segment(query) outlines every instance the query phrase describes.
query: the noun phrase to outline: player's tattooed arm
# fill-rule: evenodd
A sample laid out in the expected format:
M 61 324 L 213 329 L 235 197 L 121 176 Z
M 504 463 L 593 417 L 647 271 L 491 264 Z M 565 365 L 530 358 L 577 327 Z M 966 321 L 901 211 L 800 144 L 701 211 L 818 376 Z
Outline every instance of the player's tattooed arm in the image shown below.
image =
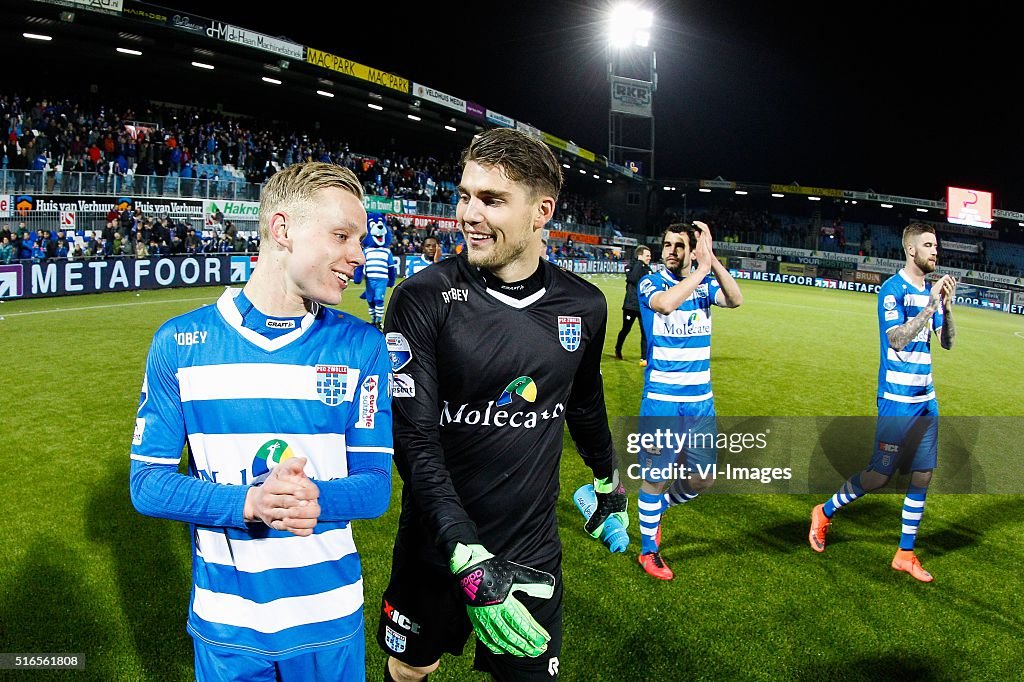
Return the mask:
M 913 340 L 924 329 L 929 325 L 933 316 L 937 309 L 938 305 L 938 301 L 931 301 L 918 315 L 905 323 L 892 328 L 887 331 L 887 335 L 891 347 L 896 351 L 900 351 Z
M 940 345 L 946 350 L 952 349 L 956 333 L 956 329 L 951 310 L 947 308 L 944 312 L 942 328 L 940 330 Z
M 956 334 L 956 330 L 952 312 L 952 307 L 957 283 L 954 278 L 948 277 L 944 281 L 941 297 L 943 312 L 943 323 L 939 333 L 941 346 L 946 350 L 952 349 Z

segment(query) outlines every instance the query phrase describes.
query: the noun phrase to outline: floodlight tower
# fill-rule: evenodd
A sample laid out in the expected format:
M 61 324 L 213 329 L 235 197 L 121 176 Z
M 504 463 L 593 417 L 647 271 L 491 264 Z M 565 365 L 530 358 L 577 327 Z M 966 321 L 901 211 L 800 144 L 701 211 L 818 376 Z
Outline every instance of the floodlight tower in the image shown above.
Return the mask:
M 654 157 L 655 123 L 653 112 L 653 96 L 657 86 L 656 55 L 651 43 L 651 37 L 654 19 L 653 12 L 630 2 L 624 2 L 613 7 L 609 15 L 608 32 L 608 79 L 610 86 L 609 132 L 609 161 L 630 168 L 647 178 L 654 178 Z

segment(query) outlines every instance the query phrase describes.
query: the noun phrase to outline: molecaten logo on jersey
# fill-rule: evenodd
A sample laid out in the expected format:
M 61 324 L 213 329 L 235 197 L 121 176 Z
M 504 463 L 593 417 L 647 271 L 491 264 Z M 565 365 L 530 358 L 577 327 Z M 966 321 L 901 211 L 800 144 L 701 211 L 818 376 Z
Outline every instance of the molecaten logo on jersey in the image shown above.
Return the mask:
M 558 335 L 561 346 L 571 353 L 579 348 L 582 334 L 582 322 L 581 317 L 575 316 L 558 316 Z
M 329 406 L 336 406 L 345 400 L 348 386 L 349 370 L 348 366 L 332 365 L 316 365 L 316 372 L 317 376 L 316 389 L 320 401 Z
M 564 412 L 564 405 L 557 403 L 550 409 L 522 411 L 510 411 L 502 409 L 494 410 L 512 403 L 514 395 L 518 395 L 527 403 L 535 403 L 537 396 L 537 386 L 529 376 L 521 376 L 509 383 L 496 401 L 490 401 L 482 408 L 473 408 L 468 403 L 460 405 L 453 411 L 448 401 L 443 401 L 439 425 L 443 427 L 452 424 L 521 428 L 535 428 L 541 420 L 558 419 Z
M 253 477 L 257 477 L 262 475 L 268 473 L 271 468 L 295 456 L 295 452 L 292 450 L 287 442 L 281 439 L 273 439 L 263 444 L 258 450 L 251 464 L 251 469 Z
M 511 403 L 513 394 L 519 395 L 525 400 L 530 403 L 536 402 L 537 390 L 536 385 L 530 376 L 520 376 L 509 383 L 500 396 L 495 405 L 501 407 Z

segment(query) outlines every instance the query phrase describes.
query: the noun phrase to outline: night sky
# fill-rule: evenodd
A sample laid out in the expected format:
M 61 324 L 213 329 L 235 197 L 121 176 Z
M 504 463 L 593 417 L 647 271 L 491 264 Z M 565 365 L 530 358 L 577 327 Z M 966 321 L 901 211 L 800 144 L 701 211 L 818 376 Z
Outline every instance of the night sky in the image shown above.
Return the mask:
M 923 2 L 789 3 L 727 3 L 704 1 L 654 3 L 659 88 L 655 96 L 657 177 L 662 178 L 723 178 L 736 181 L 792 183 L 944 200 L 946 184 L 993 191 L 995 208 L 1024 211 L 1024 184 L 1014 166 L 1024 155 L 1024 110 L 1018 93 L 1020 77 L 1009 5 L 975 2 L 944 10 L 944 5 Z M 398 11 L 389 3 L 339 3 L 330 11 L 346 18 L 330 23 L 316 13 L 321 4 L 277 4 L 255 9 L 252 3 L 175 0 L 171 7 L 308 44 L 478 103 L 607 156 L 608 91 L 603 2 L 514 2 L 502 13 L 499 3 L 423 3 Z

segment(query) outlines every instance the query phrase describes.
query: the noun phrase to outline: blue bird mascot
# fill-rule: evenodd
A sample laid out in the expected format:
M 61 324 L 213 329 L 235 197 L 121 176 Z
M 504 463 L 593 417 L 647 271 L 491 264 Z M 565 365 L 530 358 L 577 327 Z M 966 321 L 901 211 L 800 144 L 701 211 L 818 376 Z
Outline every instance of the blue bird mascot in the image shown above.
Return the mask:
M 386 288 L 394 286 L 397 278 L 397 264 L 390 250 L 393 237 L 383 214 L 377 213 L 367 213 L 367 234 L 362 243 L 366 263 L 356 269 L 353 279 L 356 284 L 360 283 L 365 275 L 366 283 L 365 291 L 360 297 L 366 300 L 371 321 L 377 328 L 383 330 Z

